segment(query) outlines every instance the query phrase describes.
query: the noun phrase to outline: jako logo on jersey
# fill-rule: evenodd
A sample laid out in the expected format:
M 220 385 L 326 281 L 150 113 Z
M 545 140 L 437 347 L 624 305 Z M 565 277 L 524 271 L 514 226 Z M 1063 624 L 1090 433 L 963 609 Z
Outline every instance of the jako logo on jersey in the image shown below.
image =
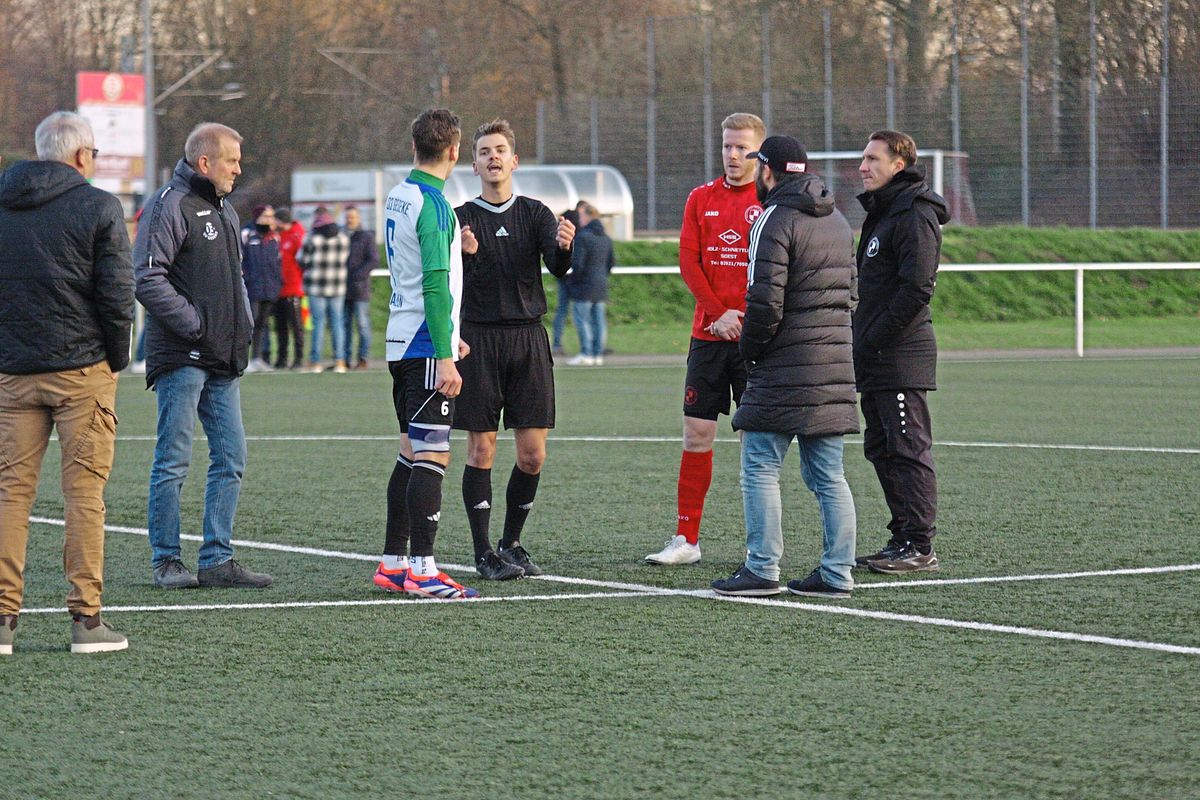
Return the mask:
M 750 224 L 753 224 L 762 213 L 763 210 L 761 206 L 757 205 L 752 205 L 747 208 L 744 215 L 745 221 Z
M 509 233 L 504 226 L 501 226 L 496 232 L 495 237 L 507 237 L 511 235 Z
M 720 216 L 720 212 L 717 210 L 710 210 L 705 212 L 704 217 L 716 217 Z
M 728 245 L 732 245 L 741 240 L 742 236 L 734 230 L 730 229 L 720 234 L 718 237 Z
M 209 210 L 205 210 L 197 212 L 196 215 L 198 217 L 202 217 L 210 215 L 213 212 L 210 208 Z
M 205 228 L 202 235 L 209 241 L 215 240 L 218 234 L 217 230 L 210 221 L 206 221 Z
M 872 237 L 868 244 L 866 251 L 866 256 L 869 258 L 873 257 L 879 253 L 880 244 L 877 237 Z

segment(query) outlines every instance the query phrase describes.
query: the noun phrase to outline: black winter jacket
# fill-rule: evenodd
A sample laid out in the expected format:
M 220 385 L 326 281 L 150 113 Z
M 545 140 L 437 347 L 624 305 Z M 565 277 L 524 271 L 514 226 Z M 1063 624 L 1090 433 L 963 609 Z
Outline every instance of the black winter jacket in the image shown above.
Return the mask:
M 181 366 L 197 366 L 219 375 L 239 376 L 246 367 L 253 323 L 242 275 L 238 218 L 231 205 L 218 196 L 211 181 L 196 173 L 186 160 L 180 159 L 170 182 L 156 192 L 140 221 L 134 249 L 137 298 L 147 309 L 146 339 L 147 385 L 152 387 L 158 376 Z
M 379 266 L 379 252 L 373 231 L 361 229 L 351 232 L 347 228 L 346 232 L 350 239 L 350 253 L 348 263 L 346 302 L 366 301 L 370 299 L 371 289 L 371 281 L 370 272 Z
M 615 264 L 613 245 L 600 220 L 596 219 L 580 229 L 573 242 L 574 253 L 571 270 L 566 277 L 569 298 L 574 301 L 595 303 L 608 301 L 609 276 Z
M 778 184 L 763 202 L 764 210 L 751 229 L 749 245 L 750 277 L 739 348 L 749 367 L 748 381 L 732 423 L 735 429 L 812 436 L 831 436 L 859 431 L 852 360 L 851 315 L 855 297 L 855 272 L 852 231 L 842 214 L 835 208 L 833 196 L 817 176 L 805 174 Z
M 31 161 L 15 164 L 0 176 L 0 373 L 31 374 L 81 368 L 106 360 L 114 372 L 128 365 L 133 304 L 133 270 L 121 203 L 112 195 L 90 185 L 76 169 L 56 161 Z
M 942 238 L 940 226 L 950 220 L 945 200 L 924 185 L 924 168 L 914 165 L 897 174 L 884 188 L 858 196 L 867 213 L 857 251 L 860 302 L 854 315 L 855 369 L 859 391 L 899 389 L 936 389 L 936 343 L 929 305 L 935 286 Z

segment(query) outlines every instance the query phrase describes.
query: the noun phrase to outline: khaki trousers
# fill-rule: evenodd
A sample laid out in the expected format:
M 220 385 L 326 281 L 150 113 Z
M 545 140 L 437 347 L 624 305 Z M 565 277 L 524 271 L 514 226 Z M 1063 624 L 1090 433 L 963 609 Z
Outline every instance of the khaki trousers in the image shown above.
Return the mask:
M 113 464 L 117 421 L 114 410 L 117 379 L 105 360 L 86 368 L 27 375 L 0 374 L 0 614 L 18 614 L 22 604 L 29 522 L 42 462 L 52 429 L 57 428 L 62 456 L 61 479 L 66 521 L 63 551 L 64 570 L 71 587 L 66 599 L 69 612 L 90 615 L 100 611 L 104 554 L 105 507 L 103 492 Z

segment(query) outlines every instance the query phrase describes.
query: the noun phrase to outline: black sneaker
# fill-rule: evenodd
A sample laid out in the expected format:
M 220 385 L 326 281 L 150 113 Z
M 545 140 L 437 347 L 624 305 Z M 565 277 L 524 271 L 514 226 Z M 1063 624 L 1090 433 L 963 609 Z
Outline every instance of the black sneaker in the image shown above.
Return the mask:
M 801 596 L 833 598 L 848 598 L 852 596 L 852 589 L 842 589 L 829 585 L 822 579 L 819 569 L 814 569 L 804 580 L 793 580 L 788 582 L 787 589 L 792 594 Z
M 728 578 L 715 580 L 710 585 L 717 594 L 733 596 L 774 596 L 781 593 L 780 585 L 778 581 L 767 580 L 756 575 L 743 565 Z
M 868 561 L 894 557 L 904 549 L 907 544 L 906 542 L 901 542 L 891 539 L 884 546 L 881 550 L 874 553 L 855 557 L 855 567 L 866 567 Z
M 165 561 L 153 568 L 153 582 L 156 587 L 167 589 L 192 588 L 199 585 L 197 578 L 183 563 L 180 559 L 174 558 Z
M 499 558 L 511 565 L 514 565 L 521 568 L 525 576 L 535 576 L 542 575 L 543 571 L 533 562 L 527 550 L 521 546 L 519 542 L 514 542 L 511 547 L 506 548 L 502 547 L 496 552 Z
M 936 553 L 931 548 L 929 554 L 922 554 L 910 543 L 905 546 L 903 550 L 878 559 L 872 559 L 868 561 L 867 566 L 873 572 L 887 574 L 899 574 L 913 572 L 932 572 L 939 571 L 940 567 Z
M 517 579 L 524 577 L 525 571 L 522 567 L 504 560 L 493 551 L 489 550 L 477 560 L 476 567 L 477 573 L 485 579 L 499 581 Z
M 228 588 L 263 588 L 272 584 L 273 578 L 268 574 L 252 572 L 235 561 L 231 559 L 215 567 L 198 570 L 198 577 L 199 585 L 203 587 Z

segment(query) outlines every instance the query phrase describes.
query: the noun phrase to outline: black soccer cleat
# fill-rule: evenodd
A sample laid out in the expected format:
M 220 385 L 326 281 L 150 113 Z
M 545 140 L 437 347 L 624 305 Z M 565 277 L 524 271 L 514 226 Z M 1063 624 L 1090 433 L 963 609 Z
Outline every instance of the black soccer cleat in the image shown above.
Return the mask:
M 499 581 L 519 579 L 525 576 L 525 570 L 520 566 L 508 562 L 499 557 L 494 551 L 489 550 L 476 561 L 476 571 L 483 579 Z
M 510 548 L 501 547 L 498 551 L 499 558 L 511 565 L 521 568 L 525 576 L 535 576 L 542 575 L 543 571 L 532 560 L 527 550 L 521 546 L 519 542 L 514 542 Z

